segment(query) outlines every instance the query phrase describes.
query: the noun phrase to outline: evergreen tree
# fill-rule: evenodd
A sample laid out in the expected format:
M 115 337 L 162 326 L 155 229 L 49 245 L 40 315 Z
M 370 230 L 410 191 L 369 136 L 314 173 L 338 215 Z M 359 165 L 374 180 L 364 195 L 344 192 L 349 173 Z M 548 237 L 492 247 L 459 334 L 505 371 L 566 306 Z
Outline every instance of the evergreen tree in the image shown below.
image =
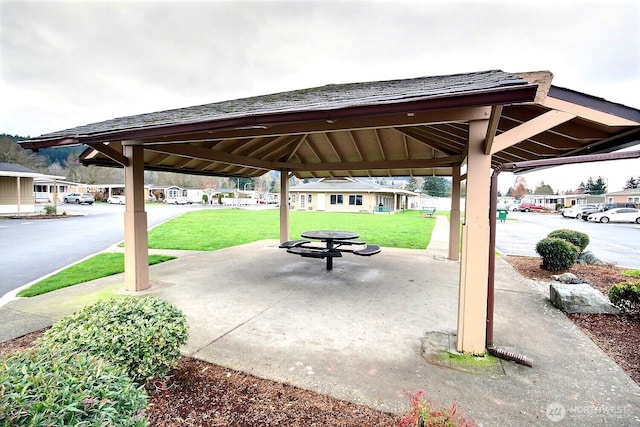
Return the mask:
M 423 190 L 425 194 L 436 197 L 446 197 L 451 195 L 451 184 L 449 180 L 443 177 L 425 177 L 423 186 Z
M 624 189 L 633 189 L 640 188 L 640 176 L 636 178 L 632 176 L 625 182 Z
M 592 177 L 589 177 L 586 184 L 581 183 L 581 186 L 583 186 L 583 193 L 595 195 L 598 195 L 606 193 L 607 187 L 605 180 L 599 175 L 595 182 Z
M 407 185 L 406 190 L 411 191 L 413 191 L 418 188 L 417 178 L 413 177 L 414 176 L 410 177 L 409 181 Z
M 550 185 L 544 183 L 544 181 L 541 181 L 535 189 L 533 193 L 533 194 L 540 195 L 553 195 L 554 191 Z

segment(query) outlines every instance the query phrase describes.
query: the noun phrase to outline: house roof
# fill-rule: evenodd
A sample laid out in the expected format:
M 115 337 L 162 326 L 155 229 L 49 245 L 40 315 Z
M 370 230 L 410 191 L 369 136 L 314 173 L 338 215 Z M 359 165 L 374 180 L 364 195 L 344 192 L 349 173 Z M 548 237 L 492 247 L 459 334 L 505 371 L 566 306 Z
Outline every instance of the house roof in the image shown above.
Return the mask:
M 489 119 L 490 127 L 484 149 L 486 154 L 492 154 L 493 165 L 528 160 L 608 152 L 636 144 L 640 138 L 640 111 L 577 92 L 551 86 L 551 72 L 509 73 L 498 70 L 400 80 L 332 85 L 113 119 L 47 134 L 21 142 L 23 147 L 32 149 L 79 144 L 91 146 L 81 156 L 81 163 L 111 166 L 126 162 L 121 141 L 134 141 L 144 145 L 145 169 L 209 175 L 255 177 L 272 170 L 286 170 L 301 178 L 397 176 L 447 176 L 464 161 L 468 142 L 469 122 Z
M 364 180 L 351 178 L 323 178 L 317 181 L 305 183 L 290 187 L 289 191 L 292 192 L 353 192 L 378 193 L 399 193 L 415 195 L 415 193 L 403 189 L 384 186 L 376 183 Z
M 636 196 L 640 195 L 640 188 L 636 188 L 632 189 L 625 189 L 621 191 L 613 192 L 607 192 L 606 194 L 607 196 L 612 195 L 631 195 Z
M 22 165 L 14 163 L 10 163 L 0 162 L 0 176 L 11 177 L 39 178 L 53 179 L 58 178 L 63 178 L 65 177 L 42 174 L 32 170 Z

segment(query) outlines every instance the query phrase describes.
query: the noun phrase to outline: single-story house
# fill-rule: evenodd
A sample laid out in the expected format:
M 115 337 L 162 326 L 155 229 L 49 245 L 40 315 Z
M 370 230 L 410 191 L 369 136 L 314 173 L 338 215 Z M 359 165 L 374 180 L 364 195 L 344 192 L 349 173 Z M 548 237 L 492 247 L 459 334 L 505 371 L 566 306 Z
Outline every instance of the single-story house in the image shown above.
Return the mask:
M 11 214 L 31 213 L 36 212 L 36 199 L 34 191 L 34 179 L 55 179 L 64 177 L 42 174 L 34 171 L 19 164 L 11 163 L 0 163 L 0 213 Z
M 605 203 L 605 195 L 578 194 L 568 194 L 563 196 L 565 200 L 564 205 L 569 207 L 570 206 L 585 204 L 598 204 Z
M 58 203 L 62 203 L 64 195 L 77 192 L 80 193 L 84 193 L 89 192 L 86 184 L 82 184 L 64 180 L 51 178 L 53 177 L 43 176 L 42 178 L 34 177 L 34 195 L 36 203 L 53 203 L 56 198 Z
M 605 196 L 606 203 L 633 203 L 639 206 L 640 202 L 640 188 L 633 189 L 627 189 L 620 191 L 607 193 Z
M 399 188 L 385 187 L 373 182 L 345 177 L 343 178 L 323 178 L 316 181 L 298 185 L 290 188 L 290 203 L 291 209 L 300 210 L 312 210 L 332 212 L 364 212 L 373 213 L 380 212 L 391 213 L 408 208 L 412 205 L 417 206 L 419 194 Z

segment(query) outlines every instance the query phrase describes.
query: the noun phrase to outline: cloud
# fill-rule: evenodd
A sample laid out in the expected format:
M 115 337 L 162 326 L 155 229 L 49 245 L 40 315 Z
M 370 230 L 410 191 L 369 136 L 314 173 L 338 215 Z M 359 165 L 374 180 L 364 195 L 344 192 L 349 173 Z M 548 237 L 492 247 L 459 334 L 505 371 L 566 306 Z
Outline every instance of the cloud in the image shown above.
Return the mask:
M 402 2 L 362 1 L 230 2 L 208 1 L 177 2 L 157 1 L 61 1 L 41 2 L 0 0 L 1 91 L 10 95 L 11 105 L 1 105 L 0 132 L 37 134 L 115 117 L 334 83 L 393 79 L 494 69 L 513 71 L 552 70 L 555 84 L 631 105 L 638 104 L 634 93 L 640 92 L 640 7 L 634 1 L 592 2 L 586 7 L 579 2 L 469 1 Z

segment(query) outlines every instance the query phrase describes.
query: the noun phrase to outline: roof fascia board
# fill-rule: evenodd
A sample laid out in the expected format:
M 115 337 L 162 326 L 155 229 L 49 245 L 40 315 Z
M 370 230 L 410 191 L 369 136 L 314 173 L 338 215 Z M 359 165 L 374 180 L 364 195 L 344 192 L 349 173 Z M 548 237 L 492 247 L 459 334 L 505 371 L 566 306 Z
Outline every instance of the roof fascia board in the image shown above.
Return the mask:
M 585 120 L 613 127 L 616 126 L 636 126 L 640 125 L 640 114 L 635 119 L 631 119 L 613 114 L 593 107 L 579 104 L 559 98 L 553 97 L 554 92 L 550 92 L 549 96 L 545 99 L 542 105 L 548 108 L 566 112 L 573 114 Z
M 549 90 L 549 96 L 592 109 L 618 117 L 625 118 L 636 123 L 640 123 L 640 109 L 609 101 L 605 99 L 586 94 L 569 89 L 553 86 Z
M 293 134 L 303 134 L 339 131 L 351 131 L 369 129 L 392 128 L 399 128 L 420 125 L 456 122 L 466 122 L 472 120 L 486 119 L 490 114 L 490 107 L 466 107 L 448 110 L 405 112 L 383 116 L 358 117 L 339 119 L 328 119 L 311 122 L 282 124 L 271 126 L 262 126 L 249 129 L 237 129 L 211 130 L 207 132 L 211 140 L 224 139 L 236 139 L 262 137 L 278 137 Z M 152 139 L 161 143 L 178 143 L 187 142 L 189 136 L 178 135 L 174 138 L 170 136 Z

